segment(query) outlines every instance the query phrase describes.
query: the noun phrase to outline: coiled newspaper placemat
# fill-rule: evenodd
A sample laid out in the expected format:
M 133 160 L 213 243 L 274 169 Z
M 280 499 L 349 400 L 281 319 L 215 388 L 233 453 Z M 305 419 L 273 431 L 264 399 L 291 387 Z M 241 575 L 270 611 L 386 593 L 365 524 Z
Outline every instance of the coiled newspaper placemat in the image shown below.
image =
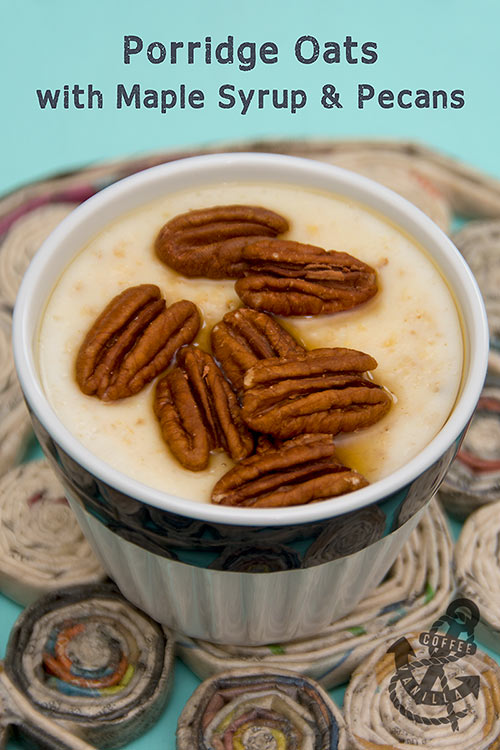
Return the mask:
M 79 528 L 75 517 L 64 496 L 64 490 L 47 462 L 41 460 L 27 463 L 13 469 L 0 479 L 0 591 L 21 604 L 29 604 L 42 595 L 69 585 L 99 582 L 107 576 Z
M 470 654 L 433 649 L 421 643 L 417 633 L 395 643 L 390 641 L 381 645 L 355 671 L 347 688 L 344 700 L 344 714 L 352 750 L 405 750 L 417 746 L 450 750 L 494 750 L 500 748 L 500 668 L 489 656 L 478 650 Z
M 488 176 L 449 156 L 416 142 L 392 140 L 354 139 L 350 140 L 327 141 L 265 142 L 252 144 L 255 150 L 276 152 L 316 159 L 357 171 L 377 179 L 376 172 L 391 166 L 397 173 L 405 170 L 417 177 L 418 181 L 424 184 L 427 191 L 434 194 L 439 193 L 448 201 L 452 213 L 471 218 L 491 218 L 500 216 L 500 181 Z
M 480 611 L 480 628 L 479 633 L 482 641 L 496 649 L 500 648 L 500 501 L 485 506 L 471 514 L 465 523 L 455 547 L 454 564 L 459 589 L 462 594 L 476 603 Z
M 486 307 L 492 343 L 498 348 L 500 344 L 500 219 L 491 221 L 474 221 L 469 223 L 452 237 L 454 242 L 467 261 L 480 287 Z
M 445 478 L 439 494 L 446 509 L 453 515 L 462 520 L 475 510 L 486 504 L 500 500 L 500 387 L 496 385 L 487 385 L 483 390 L 462 445 Z
M 444 517 L 435 500 L 431 504 L 400 554 L 386 579 L 347 616 L 333 623 L 327 631 L 314 637 L 291 642 L 266 646 L 223 646 L 189 638 L 181 634 L 177 636 L 176 649 L 183 661 L 202 679 L 219 672 L 254 665 L 290 669 L 312 677 L 327 689 L 343 683 L 359 663 L 381 642 L 390 637 L 396 638 L 414 630 L 428 626 L 446 607 L 454 591 L 454 584 L 451 572 L 452 546 Z
M 33 256 L 46 238 L 55 227 L 76 207 L 76 203 L 52 203 L 34 209 L 17 220 L 6 233 L 2 241 L 0 257 L 0 298 L 8 305 L 13 307 L 22 278 Z
M 417 206 L 433 220 L 443 231 L 449 232 L 452 219 L 452 208 L 449 200 L 436 183 L 427 177 L 423 170 L 419 171 L 418 165 L 412 167 L 397 153 L 389 153 L 381 154 L 369 148 L 361 148 L 357 151 L 335 154 L 331 162 L 336 165 L 357 172 L 382 184 L 398 193 Z
M 448 203 L 447 209 L 439 208 L 438 213 L 449 215 L 450 211 L 467 217 L 500 218 L 500 181 L 486 175 L 453 158 L 415 142 L 391 140 L 354 140 L 299 141 L 274 140 L 220 143 L 216 146 L 163 152 L 131 159 L 119 160 L 87 168 L 68 174 L 36 182 L 12 192 L 0 201 L 0 234 L 4 242 L 10 228 L 27 214 L 49 204 L 64 204 L 79 203 L 109 184 L 128 175 L 154 165 L 194 155 L 227 151 L 254 151 L 289 154 L 334 164 L 377 178 L 383 175 L 386 183 L 398 192 L 398 187 L 406 178 L 400 177 L 404 173 L 411 184 L 409 200 L 427 205 L 432 215 L 437 209 L 429 203 L 444 200 Z M 421 186 L 421 199 L 416 198 L 415 183 Z M 404 189 L 400 188 L 401 194 L 405 195 Z
M 117 748 L 130 742 L 145 731 L 157 720 L 167 701 L 173 671 L 173 642 L 170 634 L 124 599 L 113 584 L 70 587 L 43 597 L 23 611 L 11 631 L 4 668 L 16 689 L 27 696 L 35 708 L 73 733 L 100 748 Z
M 11 334 L 12 318 L 11 313 L 8 309 L 0 307 L 0 476 L 19 462 L 32 434 L 31 423 L 16 376 L 11 343 Z
M 176 750 L 299 750 L 346 750 L 344 724 L 341 714 L 324 690 L 315 682 L 292 672 L 261 668 L 256 669 L 232 670 L 206 680 L 195 690 L 178 719 Z
M 500 351 L 490 347 L 488 372 L 485 385 L 463 441 L 455 459 L 451 465 L 440 488 L 439 495 L 444 506 L 450 513 L 461 520 L 465 519 L 472 512 L 488 503 L 500 501 Z M 495 261 L 500 269 L 500 243 Z
M 34 747 L 38 750 L 95 750 L 94 746 L 77 737 L 37 710 L 11 680 L 5 670 L 2 662 L 0 662 L 0 748 L 12 747 L 11 743 L 7 744 L 14 730 L 17 736 L 30 743 L 27 747 Z

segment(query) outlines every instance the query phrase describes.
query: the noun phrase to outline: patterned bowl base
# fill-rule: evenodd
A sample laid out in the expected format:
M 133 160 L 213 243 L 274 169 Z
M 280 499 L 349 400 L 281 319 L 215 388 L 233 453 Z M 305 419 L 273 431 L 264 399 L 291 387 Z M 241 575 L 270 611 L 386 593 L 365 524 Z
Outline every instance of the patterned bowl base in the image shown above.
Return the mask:
M 193 639 L 178 633 L 176 648 L 183 661 L 202 679 L 228 669 L 259 665 L 294 670 L 316 679 L 324 688 L 331 688 L 345 681 L 360 661 L 381 642 L 389 637 L 396 638 L 416 628 L 428 626 L 446 608 L 454 589 L 451 567 L 452 547 L 445 520 L 437 503 L 433 501 L 407 543 L 384 581 L 347 616 L 335 622 L 324 632 L 313 637 L 285 643 L 278 643 L 265 646 L 224 646 Z

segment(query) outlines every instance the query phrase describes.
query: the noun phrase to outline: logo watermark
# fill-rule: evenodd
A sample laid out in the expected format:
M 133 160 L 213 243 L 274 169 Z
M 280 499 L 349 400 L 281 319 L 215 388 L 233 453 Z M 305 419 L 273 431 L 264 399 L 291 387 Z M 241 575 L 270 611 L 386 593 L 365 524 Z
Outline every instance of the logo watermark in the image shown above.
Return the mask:
M 403 637 L 390 646 L 387 652 L 394 654 L 395 670 L 389 685 L 389 693 L 392 703 L 403 716 L 417 723 L 431 725 L 450 724 L 454 732 L 459 730 L 459 720 L 467 715 L 467 709 L 457 710 L 456 704 L 468 696 L 479 697 L 480 678 L 476 675 L 457 675 L 456 667 L 451 677 L 447 672 L 447 665 L 457 662 L 466 655 L 475 654 L 474 630 L 480 618 L 479 610 L 475 603 L 465 598 L 460 598 L 451 602 L 444 615 L 434 622 L 430 630 L 419 634 L 419 644 L 427 649 L 428 656 L 417 658 L 415 652 L 407 638 Z M 426 707 L 443 707 L 442 711 L 437 708 L 429 711 Z M 403 697 L 398 687 L 402 686 L 404 692 Z M 403 702 L 404 694 L 410 699 Z

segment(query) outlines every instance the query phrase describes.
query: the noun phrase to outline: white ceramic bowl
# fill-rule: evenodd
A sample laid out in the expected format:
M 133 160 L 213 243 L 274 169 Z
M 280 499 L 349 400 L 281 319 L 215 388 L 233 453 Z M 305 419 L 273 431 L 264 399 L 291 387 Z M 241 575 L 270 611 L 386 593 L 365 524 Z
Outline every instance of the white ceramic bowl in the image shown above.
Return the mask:
M 14 352 L 19 377 L 40 443 L 57 469 L 82 528 L 111 575 L 128 598 L 158 620 L 189 635 L 221 642 L 263 643 L 300 637 L 317 631 L 350 610 L 385 574 L 446 472 L 478 400 L 486 372 L 488 348 L 487 321 L 479 290 L 467 265 L 447 236 L 421 211 L 395 193 L 363 177 L 332 166 L 288 156 L 238 153 L 195 157 L 155 167 L 118 182 L 85 202 L 57 227 L 34 258 L 19 292 L 14 317 Z M 460 393 L 450 417 L 435 438 L 410 462 L 387 477 L 353 493 L 315 504 L 275 509 L 244 509 L 196 503 L 147 487 L 112 468 L 80 444 L 56 416 L 40 384 L 35 355 L 38 328 L 48 297 L 62 271 L 88 240 L 117 217 L 160 196 L 186 188 L 229 180 L 258 181 L 291 184 L 328 191 L 351 198 L 393 221 L 428 250 L 446 279 L 460 308 L 464 332 L 464 373 Z M 325 540 L 323 555 L 307 556 L 303 549 L 320 538 Z M 346 544 L 334 552 L 331 543 L 333 533 L 342 536 Z M 227 570 L 210 567 L 223 554 Z

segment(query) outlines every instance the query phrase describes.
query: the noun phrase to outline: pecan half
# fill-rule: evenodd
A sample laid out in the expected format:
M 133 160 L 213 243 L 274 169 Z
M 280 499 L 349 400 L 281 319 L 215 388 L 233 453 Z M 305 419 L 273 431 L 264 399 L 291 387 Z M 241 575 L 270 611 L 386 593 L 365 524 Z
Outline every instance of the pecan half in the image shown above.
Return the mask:
M 284 442 L 280 448 L 246 458 L 224 475 L 216 484 L 212 493 L 212 502 L 218 504 L 245 507 L 279 507 L 310 503 L 360 489 L 369 483 L 363 476 L 341 464 L 336 457 L 332 435 L 309 434 Z
M 226 314 L 221 322 L 214 326 L 211 333 L 211 342 L 212 350 L 229 380 L 237 391 L 241 390 L 243 386 L 243 378 L 246 371 L 254 364 L 261 359 L 273 357 L 284 357 L 291 353 L 304 351 L 303 347 L 271 316 L 248 308 L 240 308 Z
M 163 226 L 156 240 L 155 251 L 161 261 L 186 277 L 205 277 L 214 279 L 229 278 L 238 278 L 249 265 L 242 260 L 242 252 L 247 245 L 259 239 L 274 237 L 288 230 L 288 221 L 278 214 L 262 207 L 241 205 L 228 205 L 190 211 L 176 217 Z
M 240 414 L 240 408 L 234 393 L 211 355 L 196 347 L 188 346 L 180 350 L 176 365 L 157 384 L 154 402 L 154 411 L 160 423 L 162 434 L 172 453 L 185 468 L 195 471 L 204 469 L 208 464 L 211 450 L 222 447 L 236 462 L 253 452 L 253 439 Z
M 286 240 L 262 240 L 251 244 L 243 250 L 243 259 L 251 268 L 235 285 L 236 292 L 245 304 L 253 308 L 281 315 L 311 315 L 333 313 L 350 309 L 370 299 L 377 291 L 377 279 L 375 269 L 345 252 L 327 251 L 319 247 Z
M 157 285 L 143 284 L 125 290 L 110 301 L 89 330 L 79 350 L 76 361 L 76 380 L 83 393 L 96 396 L 104 401 L 115 400 L 130 396 L 138 392 L 166 368 L 177 350 L 184 344 L 189 343 L 196 337 L 200 324 L 200 316 L 197 308 L 192 302 L 185 300 L 176 302 L 167 308 Z
M 343 348 L 325 348 L 293 355 L 283 359 L 268 359 L 259 361 L 248 370 L 245 376 L 242 415 L 246 422 L 252 429 L 281 438 L 287 438 L 306 433 L 328 433 L 349 432 L 375 423 L 388 411 L 392 402 L 390 394 L 380 386 L 362 376 L 364 372 L 375 368 L 378 364 L 371 356 L 355 350 Z

